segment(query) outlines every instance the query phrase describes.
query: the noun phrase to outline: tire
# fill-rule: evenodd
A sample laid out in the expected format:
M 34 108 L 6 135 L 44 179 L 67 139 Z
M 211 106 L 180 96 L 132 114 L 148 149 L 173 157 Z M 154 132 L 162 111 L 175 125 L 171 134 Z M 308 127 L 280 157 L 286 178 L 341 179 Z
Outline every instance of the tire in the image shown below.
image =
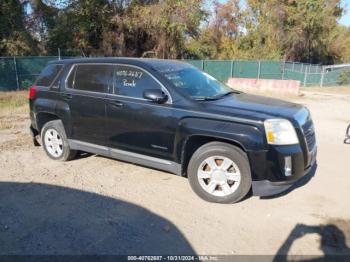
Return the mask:
M 77 151 L 70 149 L 67 137 L 61 120 L 54 120 L 46 123 L 43 127 L 41 131 L 41 138 L 43 147 L 47 155 L 53 160 L 66 161 L 72 160 L 76 155 Z
M 211 142 L 204 145 L 195 151 L 190 160 L 187 171 L 189 182 L 194 192 L 201 198 L 210 202 L 230 204 L 228 203 L 235 203 L 241 200 L 247 195 L 251 188 L 252 180 L 249 162 L 246 154 L 239 148 L 229 144 L 220 142 Z

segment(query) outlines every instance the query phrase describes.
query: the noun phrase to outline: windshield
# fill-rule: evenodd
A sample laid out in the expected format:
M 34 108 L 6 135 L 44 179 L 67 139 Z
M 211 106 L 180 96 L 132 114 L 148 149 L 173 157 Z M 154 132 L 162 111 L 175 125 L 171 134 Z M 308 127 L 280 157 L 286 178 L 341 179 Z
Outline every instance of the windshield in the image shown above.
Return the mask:
M 172 66 L 160 68 L 156 70 L 168 79 L 178 88 L 184 93 L 188 96 L 194 99 L 199 100 L 205 100 L 216 99 L 231 93 L 234 91 L 231 88 L 220 82 L 213 77 L 208 74 L 197 69 L 193 67 L 187 66 Z

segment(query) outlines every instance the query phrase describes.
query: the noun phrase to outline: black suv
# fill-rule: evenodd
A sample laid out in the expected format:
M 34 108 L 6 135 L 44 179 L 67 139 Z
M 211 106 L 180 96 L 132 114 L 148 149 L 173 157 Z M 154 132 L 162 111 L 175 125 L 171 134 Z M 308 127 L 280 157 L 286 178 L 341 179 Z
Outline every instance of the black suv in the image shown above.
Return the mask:
M 313 124 L 309 111 L 301 105 L 259 96 L 250 95 L 233 90 L 209 75 L 186 63 L 166 60 L 119 58 L 98 58 L 94 59 L 73 59 L 53 62 L 46 67 L 30 90 L 30 104 L 31 132 L 37 144 L 36 138 L 40 136 L 43 147 L 50 158 L 64 161 L 73 159 L 78 150 L 110 157 L 188 177 L 191 187 L 203 199 L 214 202 L 231 203 L 239 201 L 252 191 L 253 195 L 264 196 L 274 195 L 286 190 L 302 178 L 311 177 L 316 166 L 316 145 Z

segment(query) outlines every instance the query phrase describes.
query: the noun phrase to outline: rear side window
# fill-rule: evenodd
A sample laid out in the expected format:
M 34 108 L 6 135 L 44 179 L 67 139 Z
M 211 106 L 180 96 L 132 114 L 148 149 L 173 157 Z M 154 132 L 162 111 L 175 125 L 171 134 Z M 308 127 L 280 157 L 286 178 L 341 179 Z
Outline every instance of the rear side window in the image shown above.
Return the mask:
M 76 65 L 72 71 L 68 79 L 68 83 L 69 87 L 74 89 L 87 91 L 94 92 L 102 92 L 100 93 L 106 92 L 109 85 L 112 84 L 112 65 Z
M 147 89 L 161 89 L 160 84 L 150 75 L 146 72 L 138 68 L 133 67 L 125 65 L 116 65 L 115 68 L 115 74 L 114 93 L 120 95 L 137 98 L 143 98 L 143 91 Z
M 46 66 L 37 79 L 36 84 L 36 85 L 41 86 L 49 87 L 53 82 L 56 77 L 60 72 L 63 67 L 63 65 L 57 64 L 49 64 L 51 65 Z

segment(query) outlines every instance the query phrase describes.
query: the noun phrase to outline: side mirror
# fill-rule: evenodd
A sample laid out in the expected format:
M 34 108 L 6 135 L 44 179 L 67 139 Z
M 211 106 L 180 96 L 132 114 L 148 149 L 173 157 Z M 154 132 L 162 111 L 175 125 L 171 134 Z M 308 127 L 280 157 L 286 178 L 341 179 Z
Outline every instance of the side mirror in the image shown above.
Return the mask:
M 168 97 L 162 90 L 158 89 L 148 89 L 143 92 L 143 97 L 148 100 L 161 104 L 161 103 L 165 103 L 168 99 Z

